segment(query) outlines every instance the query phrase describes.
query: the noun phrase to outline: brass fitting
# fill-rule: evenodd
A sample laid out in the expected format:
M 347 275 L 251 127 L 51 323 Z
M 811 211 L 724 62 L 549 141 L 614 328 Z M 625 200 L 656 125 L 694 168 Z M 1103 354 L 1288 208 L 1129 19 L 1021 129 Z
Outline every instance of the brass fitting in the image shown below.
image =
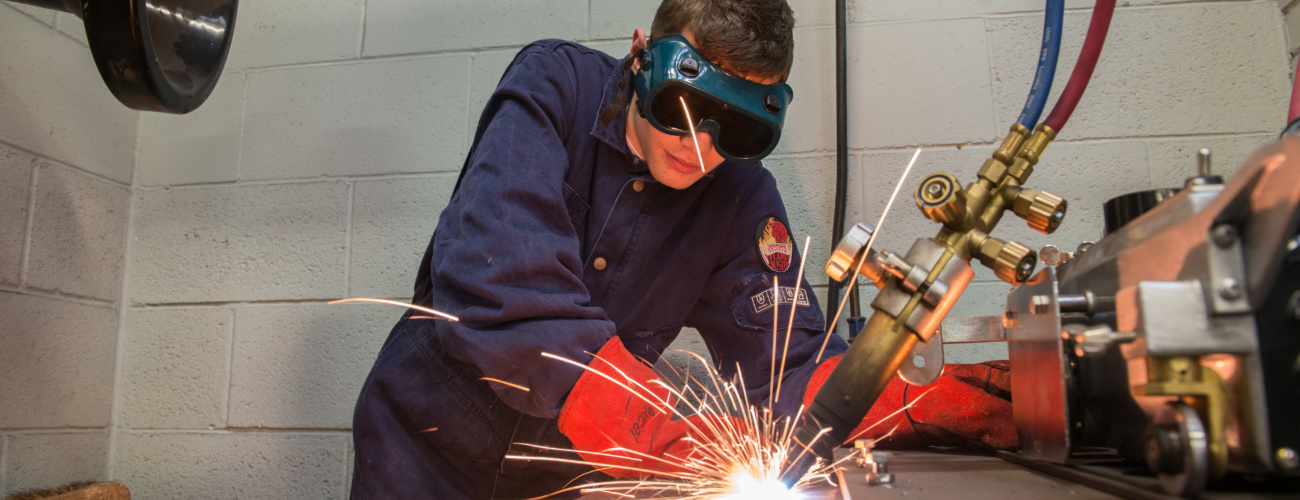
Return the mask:
M 1032 173 L 1034 165 L 1038 162 L 1043 152 L 1056 135 L 1056 131 L 1045 125 L 1040 124 L 1022 147 L 1009 171 L 1009 175 L 1017 179 L 1019 184 L 1023 184 Z
M 1012 163 L 1016 157 L 1021 146 L 1030 133 L 1029 129 L 1017 123 L 1012 125 L 1010 130 L 1000 146 L 991 157 L 1006 166 Z M 995 184 L 1002 179 L 989 179 Z
M 1229 394 L 1226 382 L 1212 370 L 1203 366 L 1199 358 L 1191 356 L 1147 357 L 1148 383 L 1132 387 L 1134 394 L 1140 396 L 1177 396 L 1185 402 L 1192 405 L 1205 421 L 1210 462 L 1210 479 L 1220 479 L 1226 474 L 1229 454 L 1226 435 L 1230 409 Z
M 971 243 L 979 245 L 972 254 L 986 266 L 992 269 L 999 278 L 1012 285 L 1020 285 L 1029 278 L 1037 264 L 1037 258 L 1034 252 L 1023 244 L 1005 241 L 994 237 L 985 237 L 978 239 L 972 238 Z
M 966 195 L 958 180 L 951 174 L 940 172 L 928 176 L 922 180 L 914 194 L 914 198 L 921 211 L 930 219 L 952 227 L 959 226 L 965 222 L 967 216 Z
M 978 177 L 987 181 L 992 186 L 998 185 L 1005 176 L 1008 171 L 1008 165 L 1010 162 L 1003 163 L 995 158 L 991 158 L 986 160 L 977 173 Z
M 1067 201 L 1055 195 L 1045 192 L 1029 189 L 1020 189 L 1016 194 L 1012 204 L 1012 211 L 1027 221 L 1030 227 L 1045 234 L 1051 234 L 1059 227 L 1065 216 L 1068 206 Z

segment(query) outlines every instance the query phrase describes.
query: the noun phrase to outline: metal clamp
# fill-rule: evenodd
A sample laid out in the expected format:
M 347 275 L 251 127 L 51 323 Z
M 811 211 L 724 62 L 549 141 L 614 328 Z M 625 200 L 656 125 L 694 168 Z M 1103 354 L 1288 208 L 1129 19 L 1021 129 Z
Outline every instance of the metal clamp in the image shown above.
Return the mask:
M 944 246 L 930 239 L 923 238 L 916 241 L 905 259 L 913 268 L 920 267 L 927 270 L 924 282 L 909 290 L 913 285 L 907 285 L 907 280 L 891 280 L 889 285 L 885 286 L 872 303 L 872 307 L 894 317 L 906 317 L 906 325 L 923 341 L 929 340 L 938 330 L 940 324 L 962 292 L 973 278 L 974 272 L 964 260 L 952 256 Z M 904 310 L 909 308 L 914 294 L 925 286 L 923 298 L 908 315 L 904 315 Z

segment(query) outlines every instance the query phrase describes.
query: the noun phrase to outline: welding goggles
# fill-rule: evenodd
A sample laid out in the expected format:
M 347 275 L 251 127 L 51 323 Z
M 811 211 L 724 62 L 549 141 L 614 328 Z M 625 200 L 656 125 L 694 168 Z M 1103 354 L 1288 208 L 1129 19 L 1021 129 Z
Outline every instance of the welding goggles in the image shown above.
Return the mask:
M 700 55 L 683 36 L 672 34 L 657 38 L 648 48 L 636 54 L 641 66 L 635 77 L 635 92 L 639 99 L 638 110 L 655 128 L 667 134 L 680 136 L 691 133 L 683 100 L 694 122 L 695 131 L 709 134 L 718 153 L 728 160 L 740 163 L 756 162 L 772 152 L 779 140 L 786 109 L 793 96 L 792 88 L 786 83 L 763 85 L 729 73 Z

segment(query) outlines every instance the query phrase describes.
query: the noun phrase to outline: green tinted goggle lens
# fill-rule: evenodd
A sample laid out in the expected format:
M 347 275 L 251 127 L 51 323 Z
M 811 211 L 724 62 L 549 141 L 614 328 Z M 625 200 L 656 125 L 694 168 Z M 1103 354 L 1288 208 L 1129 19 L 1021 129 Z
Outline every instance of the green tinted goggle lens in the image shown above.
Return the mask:
M 695 130 L 700 133 L 709 133 L 714 139 L 716 147 L 734 157 L 744 159 L 759 157 L 773 145 L 775 135 L 771 127 L 739 112 L 729 109 L 729 105 L 719 103 L 679 86 L 670 86 L 659 91 L 650 106 L 649 113 L 668 134 L 687 134 L 690 130 L 682 104 L 683 99 L 695 122 Z

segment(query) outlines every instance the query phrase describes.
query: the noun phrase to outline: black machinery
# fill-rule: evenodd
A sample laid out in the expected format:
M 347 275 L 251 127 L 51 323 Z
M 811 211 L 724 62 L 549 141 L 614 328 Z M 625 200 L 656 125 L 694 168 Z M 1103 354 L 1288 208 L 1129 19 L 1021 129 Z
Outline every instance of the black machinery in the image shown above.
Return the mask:
M 74 14 L 84 21 L 87 40 L 95 62 L 105 83 L 119 101 L 132 109 L 182 114 L 190 112 L 200 106 L 212 92 L 222 72 L 232 39 L 238 0 L 10 0 L 17 2 Z

